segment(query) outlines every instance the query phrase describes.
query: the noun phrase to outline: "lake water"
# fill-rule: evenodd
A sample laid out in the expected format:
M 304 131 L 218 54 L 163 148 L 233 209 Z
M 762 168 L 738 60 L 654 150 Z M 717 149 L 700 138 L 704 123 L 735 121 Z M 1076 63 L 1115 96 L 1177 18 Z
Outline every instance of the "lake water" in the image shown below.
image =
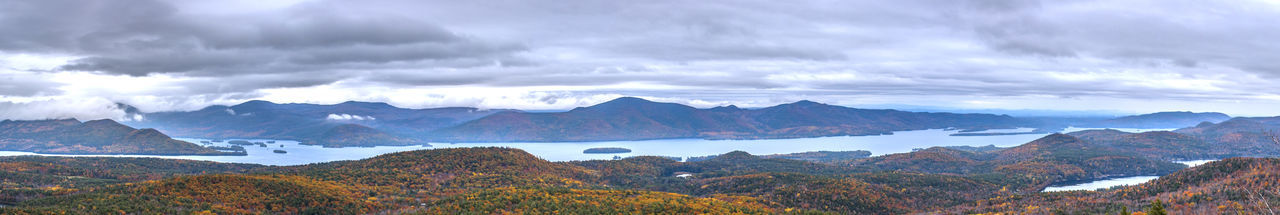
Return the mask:
M 1124 177 L 1100 180 L 1077 184 L 1060 186 L 1054 186 L 1048 187 L 1042 192 L 1070 191 L 1081 190 L 1094 190 L 1114 187 L 1115 186 L 1140 184 L 1158 178 L 1158 176 L 1134 176 L 1130 177 Z M 1174 161 L 1175 163 L 1179 163 L 1193 167 L 1217 160 L 1192 160 L 1190 161 Z
M 245 146 L 248 156 L 166 156 L 144 155 L 48 155 L 56 156 L 154 157 L 272 165 L 294 165 L 343 160 L 356 160 L 394 152 L 438 148 L 475 147 L 497 146 L 521 149 L 546 160 L 559 161 L 602 159 L 611 159 L 615 156 L 625 157 L 645 155 L 684 157 L 715 155 L 739 150 L 754 154 L 782 154 L 815 151 L 841 151 L 866 150 L 878 155 L 909 152 L 916 148 L 925 148 L 935 146 L 979 146 L 994 145 L 1004 147 L 1016 146 L 1046 136 L 1042 134 L 1032 134 L 993 136 L 948 136 L 958 132 L 938 129 L 931 130 L 901 131 L 891 135 L 869 136 L 848 136 L 787 139 L 745 140 L 666 139 L 662 140 L 536 143 L 521 142 L 505 143 L 432 143 L 431 147 L 417 146 L 395 146 L 328 148 L 317 146 L 299 145 L 297 141 L 278 140 L 267 147 Z M 609 154 L 583 154 L 582 150 L 599 147 L 618 147 L 632 149 L 631 153 Z M 21 155 L 40 155 L 30 152 L 0 151 L 0 156 Z M 1021 132 L 1029 129 L 1002 129 L 983 132 Z M 207 139 L 189 138 L 175 138 L 198 144 Z M 251 142 L 266 142 L 266 139 L 245 139 Z M 272 153 L 277 149 L 286 150 L 285 154 Z M 228 146 L 226 142 L 211 145 Z
M 1017 146 L 1044 136 L 1046 134 L 1033 134 L 990 136 L 950 136 L 958 131 L 932 130 L 902 131 L 891 135 L 867 136 L 850 136 L 784 139 L 750 140 L 667 139 L 661 140 L 584 142 L 546 143 L 433 143 L 435 147 L 447 148 L 452 147 L 476 147 L 493 146 L 518 148 L 548 160 L 557 161 L 603 159 L 611 159 L 615 156 L 624 157 L 647 155 L 666 156 L 687 158 L 697 156 L 716 155 L 738 150 L 758 155 L 794 153 L 816 151 L 843 151 L 866 150 L 875 155 L 910 152 L 914 149 L 938 146 L 979 146 L 994 145 L 1002 147 Z M 601 147 L 616 147 L 632 149 L 631 153 L 609 154 L 582 154 L 583 149 Z M 1002 129 L 983 132 L 1014 132 L 1029 131 L 1029 129 Z
M 1071 185 L 1047 187 L 1043 192 L 1073 191 L 1080 190 L 1094 190 L 1114 187 L 1115 186 L 1140 184 L 1157 178 L 1160 176 L 1134 176 L 1132 177 L 1124 177 L 1093 181 L 1085 183 Z
M 1061 133 L 1067 133 L 1086 130 L 1093 130 L 1110 129 L 1117 130 L 1125 132 L 1134 133 L 1140 133 L 1154 131 L 1173 131 L 1179 128 L 1085 128 L 1069 127 L 1064 129 Z
M 270 165 L 295 165 L 342 160 L 354 160 L 366 158 L 388 153 L 425 149 L 431 149 L 430 147 L 414 146 L 390 146 L 368 147 L 326 148 L 320 146 L 300 145 L 297 141 L 258 139 L 226 139 L 230 140 L 244 140 L 252 142 L 258 142 L 275 141 L 275 143 L 265 143 L 269 147 L 261 147 L 257 145 L 242 146 L 246 149 L 247 156 L 171 156 L 149 155 L 47 155 L 51 156 L 83 156 L 106 157 L 147 157 L 181 159 L 239 163 L 248 163 Z M 190 138 L 173 138 L 206 146 L 232 146 L 226 142 L 207 144 L 199 143 L 208 139 Z M 0 156 L 21 155 L 46 155 L 26 152 L 0 151 Z M 273 153 L 277 149 L 286 151 L 288 153 Z
M 1190 167 L 1199 166 L 1197 165 L 1202 165 L 1209 162 L 1216 161 L 1216 159 L 1211 159 L 1207 160 L 1200 160 L 1180 161 L 1175 161 L 1173 162 L 1178 163 L 1186 165 Z

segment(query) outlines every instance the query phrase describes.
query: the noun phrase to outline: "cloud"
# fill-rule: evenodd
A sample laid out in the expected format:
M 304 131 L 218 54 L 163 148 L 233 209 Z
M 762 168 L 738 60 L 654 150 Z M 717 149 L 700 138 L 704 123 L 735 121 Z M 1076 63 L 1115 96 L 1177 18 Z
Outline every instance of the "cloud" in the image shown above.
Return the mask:
M 56 95 L 62 93 L 62 90 L 58 89 L 59 84 L 55 82 L 40 78 L 37 76 L 27 72 L 16 72 L 14 73 L 0 73 L 0 96 L 9 96 L 28 97 L 48 95 Z
M 376 120 L 376 118 L 369 116 L 352 115 L 348 114 L 330 114 L 325 118 L 328 120 L 346 121 L 351 120 L 357 120 L 361 121 L 366 120 Z
M 471 106 L 491 108 L 562 109 L 592 104 L 625 94 L 699 105 L 731 104 L 761 106 L 806 99 L 846 104 L 890 103 L 968 105 L 971 100 L 994 101 L 1009 107 L 1083 108 L 1091 105 L 1038 106 L 1049 99 L 1114 101 L 1117 109 L 1157 109 L 1153 104 L 1193 107 L 1200 103 L 1224 105 L 1254 113 L 1268 113 L 1266 105 L 1280 97 L 1280 63 L 1280 46 L 1273 42 L 1280 34 L 1280 5 L 1263 1 L 1142 0 L 1117 2 L 1090 0 L 1055 1 L 923 0 L 893 1 L 608 1 L 456 1 L 418 0 L 229 2 L 216 4 L 166 0 L 40 1 L 0 1 L 0 101 L 99 99 L 128 103 L 147 111 L 190 110 L 213 104 L 233 104 L 256 98 L 282 102 L 336 103 L 348 100 L 382 101 L 409 107 Z
M 99 98 L 97 99 L 78 99 L 56 100 L 47 100 L 24 102 L 18 102 L 0 101 L 0 119 L 23 120 L 66 119 L 74 118 L 83 121 L 100 119 L 129 120 L 134 118 L 127 116 L 125 110 L 121 109 L 116 103 L 109 100 Z
M 55 0 L 51 1 L 7 1 L 0 16 L 1 30 L 7 36 L 0 36 L 0 49 L 10 51 L 71 54 L 84 56 L 62 66 L 60 70 L 91 71 L 140 76 L 161 73 L 172 73 L 199 76 L 226 76 L 238 74 L 281 73 L 304 71 L 330 70 L 354 67 L 372 67 L 397 61 L 425 67 L 462 67 L 491 64 L 495 60 L 512 60 L 511 54 L 525 49 L 517 44 L 491 43 L 461 36 L 429 22 L 402 16 L 370 14 L 342 10 L 337 6 L 323 2 L 300 4 L 274 13 L 209 16 L 182 10 L 168 2 L 151 0 L 117 0 L 89 3 Z M 50 17 L 68 11 L 74 13 Z

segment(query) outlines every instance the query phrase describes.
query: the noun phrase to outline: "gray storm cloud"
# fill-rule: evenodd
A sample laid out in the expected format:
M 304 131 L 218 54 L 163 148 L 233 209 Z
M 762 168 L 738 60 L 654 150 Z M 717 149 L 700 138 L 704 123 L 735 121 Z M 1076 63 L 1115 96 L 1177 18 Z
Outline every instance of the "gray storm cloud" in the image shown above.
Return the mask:
M 62 1 L 6 1 L 0 30 L 7 33 L 0 47 L 16 51 L 65 53 L 85 56 L 59 68 L 63 70 L 92 71 L 140 76 L 156 73 L 177 73 L 199 76 L 229 76 L 243 74 L 311 71 L 358 67 L 362 64 L 384 64 L 394 62 L 417 62 L 422 66 L 455 66 L 488 65 L 524 48 L 516 44 L 489 44 L 459 36 L 436 25 L 406 17 L 345 12 L 323 3 L 305 4 L 270 14 L 259 14 L 224 17 L 204 17 L 182 12 L 168 2 L 146 0 Z
M 932 0 L 882 1 L 436 1 L 432 0 L 300 1 L 280 7 L 245 4 L 155 0 L 0 0 L 0 56 L 59 56 L 68 60 L 41 70 L 15 66 L 0 67 L 0 96 L 13 104 L 93 98 L 128 103 L 150 111 L 195 109 L 208 104 L 228 104 L 250 99 L 303 97 L 292 101 L 372 100 L 397 102 L 413 107 L 481 105 L 487 108 L 560 108 L 602 100 L 601 95 L 641 95 L 693 104 L 765 104 L 801 99 L 860 102 L 925 101 L 958 104 L 977 98 L 1012 101 L 1021 98 L 1091 98 L 1212 103 L 1271 102 L 1280 98 L 1273 82 L 1280 77 L 1280 45 L 1274 42 L 1280 31 L 1280 3 L 1266 0 L 1222 1 L 1171 0 L 1167 1 L 954 1 Z M 67 74 L 87 74 L 118 79 L 154 80 L 141 87 L 85 87 L 85 82 L 59 80 Z M 1137 105 L 1111 108 L 1152 110 L 1158 107 Z M 1000 103 L 1033 107 L 1037 101 Z M 482 90 L 449 90 L 460 87 Z

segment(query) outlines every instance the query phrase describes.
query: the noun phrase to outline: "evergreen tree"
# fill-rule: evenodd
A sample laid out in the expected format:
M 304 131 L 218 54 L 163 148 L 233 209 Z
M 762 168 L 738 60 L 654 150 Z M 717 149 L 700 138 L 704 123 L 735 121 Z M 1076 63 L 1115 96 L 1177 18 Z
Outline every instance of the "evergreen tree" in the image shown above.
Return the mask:
M 1147 212 L 1148 215 L 1167 215 L 1167 213 L 1163 207 L 1162 202 L 1158 199 L 1154 201 L 1151 207 Z

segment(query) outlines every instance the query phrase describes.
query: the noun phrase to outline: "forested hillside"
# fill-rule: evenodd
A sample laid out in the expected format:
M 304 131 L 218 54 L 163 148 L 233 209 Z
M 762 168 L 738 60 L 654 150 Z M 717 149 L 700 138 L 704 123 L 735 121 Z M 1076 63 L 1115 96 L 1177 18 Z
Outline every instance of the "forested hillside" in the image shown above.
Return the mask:
M 1051 212 L 1114 213 L 1126 207 L 1140 210 L 1159 198 L 1173 211 L 1258 212 L 1263 201 L 1279 202 L 1272 173 L 1280 171 L 1280 160 L 1239 157 L 1182 170 L 1180 165 L 1090 150 L 1099 147 L 1067 135 L 1053 135 L 1015 148 L 982 152 L 971 152 L 937 148 L 908 153 L 823 163 L 763 157 L 736 151 L 700 161 L 681 162 L 659 157 L 637 157 L 615 160 L 548 162 L 520 150 L 501 148 L 465 148 L 425 150 L 393 153 L 362 160 L 280 167 L 144 158 L 58 158 L 31 156 L 0 158 L 2 212 L 9 214 L 40 213 L 217 213 L 352 214 L 376 212 L 434 214 L 458 212 L 485 213 L 642 213 L 665 212 L 712 213 L 782 213 L 893 214 L 927 212 L 969 213 L 992 212 Z M 1038 193 L 1047 183 L 1106 175 L 1139 175 L 1153 172 L 1175 172 L 1148 184 L 1104 191 Z
M 0 150 L 13 151 L 21 151 L 52 154 L 134 154 L 157 155 L 244 155 L 244 152 L 223 152 L 191 143 L 173 139 L 166 135 L 154 129 L 137 129 L 106 119 L 83 122 L 73 119 L 51 120 L 17 121 L 8 120 L 0 121 Z

